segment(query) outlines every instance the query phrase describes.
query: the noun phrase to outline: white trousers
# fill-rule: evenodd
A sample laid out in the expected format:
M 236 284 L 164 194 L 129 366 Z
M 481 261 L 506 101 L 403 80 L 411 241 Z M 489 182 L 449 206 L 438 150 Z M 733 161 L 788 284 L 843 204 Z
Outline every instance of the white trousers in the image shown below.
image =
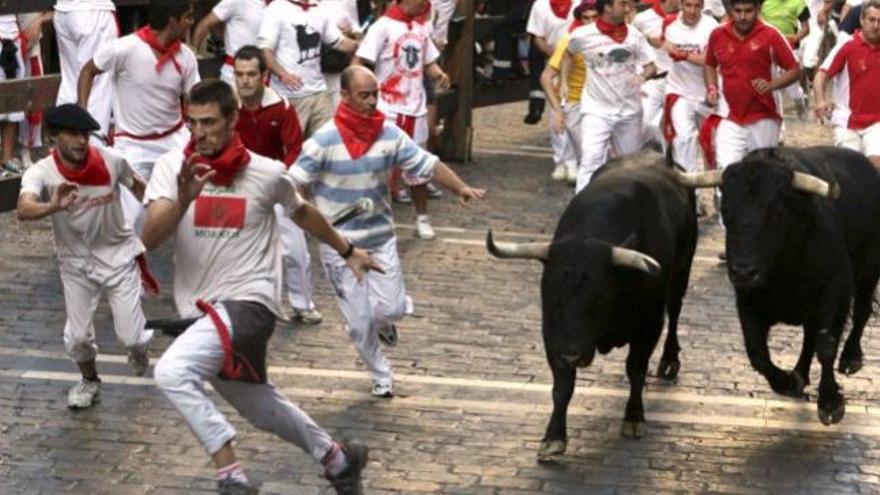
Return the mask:
M 57 99 L 57 104 L 77 102 L 77 84 L 81 69 L 95 54 L 99 48 L 108 44 L 119 36 L 118 27 L 114 12 L 103 10 L 87 10 L 89 11 L 55 12 L 54 19 L 54 28 L 57 36 L 62 80 Z M 112 107 L 113 93 L 110 73 L 95 77 L 88 105 L 88 111 L 101 126 L 100 133 L 108 135 Z
M 777 146 L 779 141 L 780 123 L 772 119 L 765 119 L 743 126 L 724 118 L 719 124 L 715 132 L 715 149 L 717 166 L 722 170 L 732 163 L 739 161 L 750 152 L 757 149 Z
M 406 290 L 397 250 L 396 237 L 392 238 L 377 248 L 370 250 L 372 256 L 384 270 L 384 274 L 373 271 L 367 272 L 362 281 L 358 282 L 355 276 L 338 253 L 328 246 L 321 244 L 320 255 L 325 271 L 335 290 L 336 298 L 346 323 L 346 330 L 359 355 L 369 370 L 374 383 L 391 384 L 393 377 L 391 365 L 385 356 L 378 338 L 377 331 L 401 320 L 406 313 Z
M 146 321 L 141 304 L 142 287 L 140 273 L 134 261 L 112 272 L 103 274 L 74 267 L 61 262 L 60 271 L 67 317 L 63 333 L 65 348 L 70 358 L 79 363 L 94 359 L 99 351 L 95 341 L 95 332 L 93 317 L 102 294 L 106 294 L 113 318 L 115 332 L 120 342 L 128 349 L 141 349 L 149 343 L 153 333 L 144 329 Z
M 641 85 L 643 116 L 642 125 L 643 143 L 656 142 L 665 150 L 666 144 L 662 134 L 661 123 L 665 98 L 665 90 L 666 82 L 665 78 L 648 80 Z
M 557 133 L 554 127 L 554 123 L 556 116 L 556 112 L 551 108 L 549 108 L 549 114 L 548 125 L 550 133 L 554 164 L 559 165 L 564 165 L 567 169 L 576 170 L 579 162 L 581 153 L 580 148 L 580 123 L 582 117 L 579 104 L 566 102 L 563 107 L 563 113 L 566 130 L 561 133 Z M 575 129 L 574 133 L 571 129 Z
M 804 68 L 814 68 L 818 66 L 819 62 L 819 53 L 825 33 L 824 29 L 819 26 L 815 15 L 811 15 L 809 21 L 809 33 L 805 39 L 801 42 L 801 52 L 802 64 Z
M 675 131 L 675 136 L 672 141 L 673 153 L 674 160 L 688 172 L 697 172 L 699 151 L 698 135 L 701 123 L 708 114 L 710 110 L 699 102 L 681 96 L 677 99 L 670 112 L 670 118 Z
M 190 138 L 190 131 L 184 126 L 175 132 L 160 139 L 142 140 L 125 137 L 116 137 L 113 149 L 124 157 L 136 172 L 140 174 L 145 181 L 149 182 L 155 161 L 162 155 L 169 151 L 184 149 Z M 144 207 L 127 187 L 122 187 L 120 193 L 122 201 L 123 211 L 125 218 L 134 229 L 136 233 L 140 234 L 142 230 Z
M 211 319 L 206 316 L 198 320 L 174 341 L 156 364 L 153 377 L 159 388 L 181 414 L 208 454 L 214 454 L 236 435 L 236 431 L 205 393 L 204 382 L 208 381 L 215 390 L 247 420 L 258 429 L 272 433 L 304 450 L 318 463 L 322 460 L 333 444 L 332 438 L 305 413 L 280 393 L 271 382 L 262 384 L 223 380 L 217 376 L 222 367 L 224 354 L 221 342 Z M 215 310 L 233 334 L 235 330 L 223 304 L 214 304 Z
M 301 228 L 284 212 L 284 208 L 276 203 L 275 210 L 282 246 L 283 258 L 287 289 L 287 296 L 290 304 L 294 309 L 307 310 L 314 309 L 315 305 L 312 300 L 312 290 L 310 264 L 311 260 L 305 235 Z
M 341 73 L 331 74 L 327 73 L 323 74 L 327 88 L 327 92 L 331 100 L 333 110 L 334 114 L 341 99 L 340 91 L 341 87 Z
M 857 130 L 839 126 L 835 126 L 833 130 L 834 134 L 834 145 L 840 147 L 851 149 L 864 154 L 869 157 L 880 157 L 880 123 L 876 123 L 866 128 Z
M 581 122 L 581 129 L 582 155 L 575 188 L 576 192 L 580 192 L 590 181 L 594 172 L 604 164 L 612 148 L 617 155 L 623 155 L 636 152 L 642 147 L 642 114 L 637 114 L 624 117 L 615 117 L 584 113 Z

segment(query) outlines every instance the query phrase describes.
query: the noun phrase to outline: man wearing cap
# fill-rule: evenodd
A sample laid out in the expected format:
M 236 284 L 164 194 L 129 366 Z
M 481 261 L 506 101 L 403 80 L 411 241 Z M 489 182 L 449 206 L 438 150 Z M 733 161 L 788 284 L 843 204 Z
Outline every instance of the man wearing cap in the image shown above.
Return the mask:
M 128 360 L 135 375 L 142 376 L 148 368 L 148 344 L 153 333 L 144 329 L 145 319 L 141 306 L 142 282 L 154 291 L 158 289 L 146 270 L 142 255 L 145 248 L 123 216 L 118 186 L 123 185 L 137 197 L 142 197 L 145 186 L 143 180 L 122 157 L 108 150 L 89 146 L 89 133 L 99 129 L 100 125 L 84 110 L 74 104 L 65 104 L 48 111 L 45 117 L 49 133 L 55 147 L 49 156 L 37 162 L 26 171 L 22 179 L 17 211 L 19 220 L 35 220 L 51 216 L 67 314 L 63 335 L 67 354 L 78 364 L 83 379 L 71 388 L 68 395 L 68 407 L 73 408 L 88 408 L 98 399 L 100 384 L 95 362 L 97 351 L 93 318 L 101 293 L 105 293 L 109 302 L 118 339 L 128 349 Z

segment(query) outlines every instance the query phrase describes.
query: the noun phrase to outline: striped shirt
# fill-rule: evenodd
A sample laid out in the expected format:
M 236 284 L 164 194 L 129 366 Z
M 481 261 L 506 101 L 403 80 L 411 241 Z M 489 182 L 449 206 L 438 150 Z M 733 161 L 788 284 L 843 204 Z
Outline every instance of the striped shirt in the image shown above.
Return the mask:
M 380 134 L 367 153 L 355 160 L 351 158 L 332 119 L 316 131 L 303 145 L 302 151 L 294 165 L 289 168 L 288 173 L 298 184 L 310 185 L 318 209 L 326 217 L 331 217 L 345 207 L 363 197 L 371 198 L 376 207 L 372 214 L 359 216 L 339 225 L 337 229 L 359 247 L 372 248 L 380 246 L 395 235 L 391 207 L 388 201 L 388 173 L 393 166 L 401 167 L 405 178 L 424 181 L 429 180 L 439 159 L 421 148 L 404 132 L 395 125 L 386 121 Z

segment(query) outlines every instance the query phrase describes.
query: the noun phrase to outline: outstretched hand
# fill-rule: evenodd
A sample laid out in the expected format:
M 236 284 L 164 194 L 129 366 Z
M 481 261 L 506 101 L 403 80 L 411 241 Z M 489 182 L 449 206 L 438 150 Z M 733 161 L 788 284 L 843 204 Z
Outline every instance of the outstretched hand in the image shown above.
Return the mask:
M 469 207 L 468 202 L 473 199 L 483 200 L 487 191 L 483 189 L 473 188 L 468 186 L 461 189 L 458 195 L 460 204 L 464 207 Z
M 384 269 L 374 260 L 366 250 L 358 248 L 354 248 L 352 254 L 345 260 L 347 265 L 355 275 L 358 281 L 361 281 L 365 275 L 367 271 L 372 270 L 381 273 L 385 273 Z
M 65 182 L 56 187 L 53 193 L 50 201 L 53 211 L 58 211 L 66 209 L 75 202 L 78 196 L 78 187 L 75 183 Z

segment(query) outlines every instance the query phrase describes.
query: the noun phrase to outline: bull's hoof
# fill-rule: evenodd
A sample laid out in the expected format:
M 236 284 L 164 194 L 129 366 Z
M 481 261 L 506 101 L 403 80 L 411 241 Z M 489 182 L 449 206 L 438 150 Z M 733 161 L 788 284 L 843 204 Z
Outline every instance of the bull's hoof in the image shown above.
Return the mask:
M 802 398 L 804 395 L 804 390 L 806 383 L 797 371 L 791 371 L 786 375 L 787 379 L 783 380 L 782 383 L 771 384 L 771 386 L 776 393 L 786 396 L 797 398 Z
M 540 445 L 537 457 L 538 462 L 558 462 L 565 451 L 567 447 L 567 440 L 550 440 L 548 441 L 542 441 Z
M 858 372 L 863 366 L 863 357 L 861 354 L 855 355 L 848 355 L 845 351 L 839 359 L 838 368 L 838 372 L 848 375 L 852 375 Z
M 643 437 L 645 433 L 645 421 L 634 421 L 624 420 L 622 424 L 621 435 L 625 438 L 638 439 Z
M 680 369 L 680 361 L 676 359 L 671 360 L 661 359 L 659 363 L 658 370 L 658 376 L 665 380 L 670 381 L 675 380 L 677 376 Z
M 839 423 L 843 418 L 845 414 L 845 400 L 840 396 L 839 401 L 831 401 L 833 404 L 824 404 L 820 401 L 818 405 L 818 416 L 823 425 L 827 426 Z

